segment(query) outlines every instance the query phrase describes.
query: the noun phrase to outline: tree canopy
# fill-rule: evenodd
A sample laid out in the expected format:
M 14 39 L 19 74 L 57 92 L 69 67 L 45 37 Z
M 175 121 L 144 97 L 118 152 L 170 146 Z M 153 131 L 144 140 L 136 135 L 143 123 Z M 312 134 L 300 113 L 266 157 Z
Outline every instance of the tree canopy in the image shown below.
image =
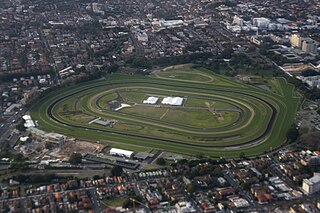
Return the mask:
M 70 157 L 69 162 L 74 165 L 78 164 L 82 162 L 82 155 L 79 153 L 73 153 Z
M 163 157 L 159 157 L 156 161 L 157 164 L 160 165 L 165 165 L 165 163 L 166 163 L 164 158 Z
M 112 168 L 111 172 L 112 176 L 122 176 L 123 172 L 123 168 L 120 166 L 116 165 Z

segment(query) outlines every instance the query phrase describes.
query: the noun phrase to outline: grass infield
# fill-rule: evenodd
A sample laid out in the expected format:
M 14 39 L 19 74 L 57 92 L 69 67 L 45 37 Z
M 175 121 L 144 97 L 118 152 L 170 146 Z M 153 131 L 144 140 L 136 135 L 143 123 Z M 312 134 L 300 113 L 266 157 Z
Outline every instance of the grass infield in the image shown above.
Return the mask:
M 272 84 L 273 93 L 249 85 L 238 82 L 224 76 L 213 74 L 208 70 L 201 68 L 196 69 L 186 66 L 177 66 L 168 68 L 149 77 L 119 75 L 113 75 L 107 80 L 92 81 L 67 88 L 62 88 L 51 93 L 34 105 L 31 110 L 31 115 L 45 131 L 54 131 L 78 138 L 103 141 L 115 147 L 134 147 L 140 149 L 147 147 L 192 155 L 200 153 L 212 157 L 238 157 L 242 152 L 247 156 L 258 155 L 272 150 L 282 145 L 285 141 L 286 132 L 294 119 L 299 100 L 295 95 L 294 87 L 281 78 L 273 78 L 268 81 Z M 170 106 L 161 104 L 161 99 L 170 96 L 178 96 L 183 98 L 183 106 Z M 143 100 L 151 96 L 159 97 L 157 104 L 153 105 L 143 104 Z M 104 126 L 90 121 L 97 119 L 105 121 L 116 121 L 110 126 Z M 125 103 L 127 107 L 115 110 Z

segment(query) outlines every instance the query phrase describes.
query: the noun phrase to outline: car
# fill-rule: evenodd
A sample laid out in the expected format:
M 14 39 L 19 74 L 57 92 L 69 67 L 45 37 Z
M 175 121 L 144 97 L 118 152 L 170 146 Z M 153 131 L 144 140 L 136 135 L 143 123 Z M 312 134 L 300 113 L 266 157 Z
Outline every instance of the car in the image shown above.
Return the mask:
M 1 123 L 0 128 L 4 127 L 4 124 L 2 124 Z

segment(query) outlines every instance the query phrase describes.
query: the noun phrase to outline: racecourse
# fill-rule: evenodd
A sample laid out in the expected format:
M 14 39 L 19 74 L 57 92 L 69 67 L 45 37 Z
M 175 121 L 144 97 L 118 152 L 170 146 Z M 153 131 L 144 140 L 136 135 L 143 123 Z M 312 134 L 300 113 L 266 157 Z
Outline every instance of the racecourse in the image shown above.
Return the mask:
M 279 94 L 265 91 L 255 87 L 235 81 L 226 77 L 213 74 L 207 70 L 201 68 L 195 69 L 180 67 L 157 73 L 149 77 L 119 75 L 113 75 L 107 80 L 92 81 L 67 88 L 63 88 L 51 93 L 34 105 L 31 110 L 31 117 L 38 122 L 40 128 L 49 132 L 54 131 L 74 137 L 109 143 L 113 146 L 123 148 L 126 143 L 128 148 L 133 147 L 148 147 L 193 155 L 200 153 L 213 157 L 238 157 L 242 152 L 249 156 L 262 154 L 282 145 L 285 141 L 285 134 L 293 121 L 299 100 L 295 95 L 294 88 L 283 79 L 274 79 L 278 85 Z M 142 103 L 145 98 L 155 95 L 161 99 L 168 96 L 176 96 L 183 97 L 184 101 L 182 106 L 164 106 L 159 102 L 155 105 L 146 105 Z M 104 126 L 89 122 L 98 118 L 104 121 L 112 120 L 116 123 L 111 126 Z M 118 111 L 114 110 L 122 104 L 129 106 Z

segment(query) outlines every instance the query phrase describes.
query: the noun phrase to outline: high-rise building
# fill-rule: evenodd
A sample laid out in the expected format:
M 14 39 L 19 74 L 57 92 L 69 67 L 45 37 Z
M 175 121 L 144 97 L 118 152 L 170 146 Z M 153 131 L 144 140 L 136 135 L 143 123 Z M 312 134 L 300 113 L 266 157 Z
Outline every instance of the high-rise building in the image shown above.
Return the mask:
M 303 49 L 301 50 L 307 53 L 311 53 L 316 54 L 317 52 L 317 46 L 318 46 L 317 42 L 310 38 L 304 38 L 302 42 L 301 48 Z
M 291 37 L 290 42 L 291 42 L 291 46 L 294 47 L 301 47 L 302 39 L 300 36 L 301 35 L 295 34 L 294 33 Z

